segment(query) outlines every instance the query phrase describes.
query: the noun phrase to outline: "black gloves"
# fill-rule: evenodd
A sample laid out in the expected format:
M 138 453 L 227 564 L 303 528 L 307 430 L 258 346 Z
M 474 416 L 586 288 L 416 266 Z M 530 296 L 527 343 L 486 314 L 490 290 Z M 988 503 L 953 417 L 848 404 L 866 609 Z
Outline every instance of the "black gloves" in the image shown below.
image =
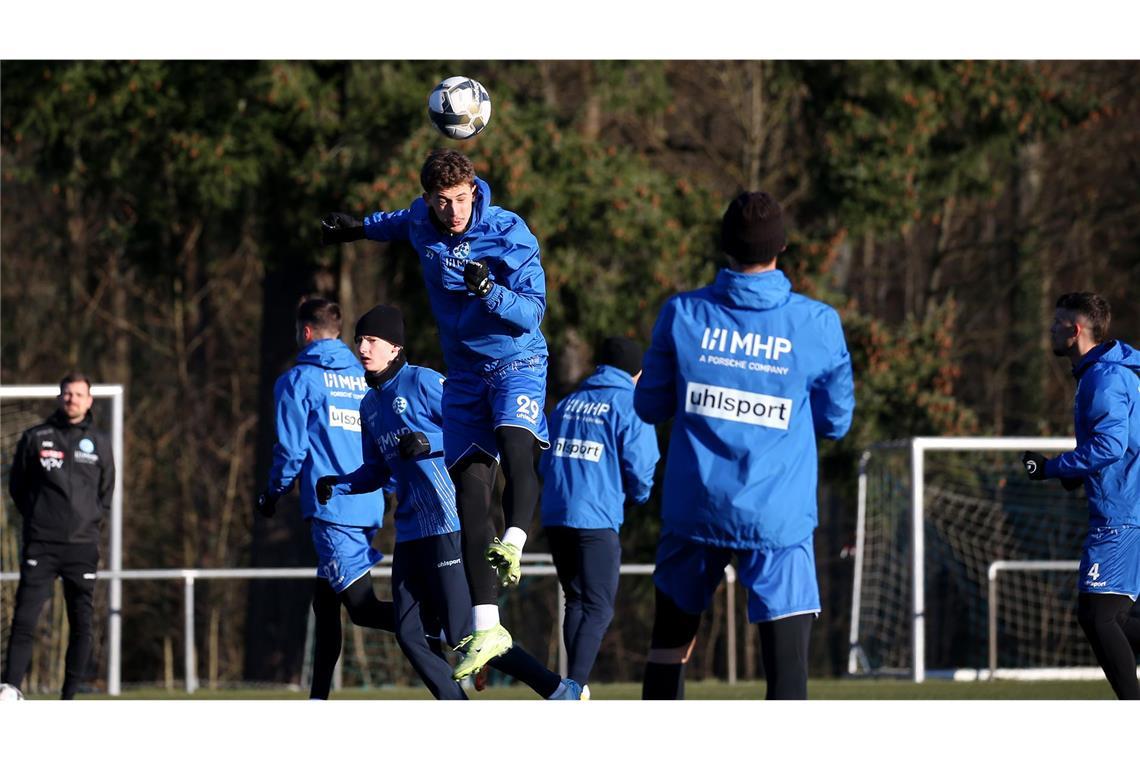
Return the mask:
M 337 243 L 344 243 L 364 239 L 364 228 L 361 221 L 347 214 L 336 212 L 325 215 L 321 221 L 321 245 Z
M 421 432 L 410 432 L 399 436 L 397 444 L 399 456 L 403 459 L 414 459 L 430 452 L 431 448 L 430 444 L 425 434 Z
M 1084 482 L 1084 478 L 1066 478 L 1061 478 L 1061 482 L 1066 491 L 1073 491 L 1081 487 Z
M 1042 480 L 1046 479 L 1045 468 L 1046 458 L 1038 452 L 1025 451 L 1022 457 L 1022 461 L 1030 480 Z
M 481 298 L 485 298 L 490 292 L 494 284 L 490 279 L 488 267 L 484 263 L 477 261 L 469 261 L 465 264 L 464 271 L 464 280 L 468 291 Z
M 256 500 L 255 507 L 258 513 L 260 513 L 263 517 L 270 518 L 274 516 L 276 512 L 276 505 L 281 495 L 274 493 L 267 489 L 259 494 Z
M 338 476 L 323 476 L 316 481 L 315 490 L 318 501 L 321 505 L 326 504 L 332 496 L 334 489 L 338 481 Z

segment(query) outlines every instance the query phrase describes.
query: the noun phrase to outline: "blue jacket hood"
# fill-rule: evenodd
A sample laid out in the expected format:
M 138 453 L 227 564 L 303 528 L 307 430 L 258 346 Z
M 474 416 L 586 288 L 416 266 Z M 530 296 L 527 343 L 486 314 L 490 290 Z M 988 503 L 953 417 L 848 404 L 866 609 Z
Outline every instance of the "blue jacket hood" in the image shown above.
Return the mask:
M 601 364 L 596 367 L 594 373 L 583 380 L 579 387 L 580 390 L 607 388 L 616 388 L 632 391 L 634 387 L 632 376 L 625 371 L 611 365 Z
M 339 370 L 359 366 L 359 362 L 351 349 L 339 339 L 319 339 L 310 343 L 299 352 L 296 358 L 296 364 L 308 364 L 331 370 Z
M 1121 365 L 1140 375 L 1140 352 L 1129 345 L 1117 340 L 1112 340 L 1095 347 L 1087 353 L 1073 370 L 1073 376 L 1079 378 L 1088 369 L 1097 363 Z
M 733 307 L 754 310 L 767 310 L 779 307 L 788 302 L 791 292 L 791 283 L 781 270 L 777 270 L 756 274 L 744 274 L 728 269 L 720 269 L 712 286 L 713 293 L 721 300 Z

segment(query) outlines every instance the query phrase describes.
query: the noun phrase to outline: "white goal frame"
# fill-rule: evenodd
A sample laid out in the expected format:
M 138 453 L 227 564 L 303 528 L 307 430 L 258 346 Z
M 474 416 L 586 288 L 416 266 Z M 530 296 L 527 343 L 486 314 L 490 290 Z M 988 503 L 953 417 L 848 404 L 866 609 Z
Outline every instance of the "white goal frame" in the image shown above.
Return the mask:
M 912 564 L 911 568 L 912 680 L 916 683 L 923 683 L 927 677 L 925 650 L 925 549 L 924 534 L 925 512 L 925 456 L 927 451 L 992 451 L 1031 450 L 1054 451 L 1075 449 L 1077 440 L 1071 437 L 917 437 L 884 446 L 909 447 L 911 478 L 911 530 Z M 858 509 L 849 646 L 848 674 L 857 675 L 860 649 L 859 638 L 859 624 L 864 553 L 867 481 L 866 467 L 875 449 L 864 450 L 860 460 L 857 497 Z
M 122 580 L 123 476 L 126 464 L 124 453 L 124 385 L 95 384 L 91 386 L 92 397 L 110 399 L 112 411 L 110 423 L 110 430 L 115 467 L 115 481 L 112 501 L 109 544 L 109 569 L 113 575 L 109 583 L 108 658 L 108 694 L 116 696 L 121 693 L 121 654 L 122 632 L 121 625 L 122 595 Z M 0 385 L 0 399 L 48 399 L 58 397 L 60 390 L 58 385 Z

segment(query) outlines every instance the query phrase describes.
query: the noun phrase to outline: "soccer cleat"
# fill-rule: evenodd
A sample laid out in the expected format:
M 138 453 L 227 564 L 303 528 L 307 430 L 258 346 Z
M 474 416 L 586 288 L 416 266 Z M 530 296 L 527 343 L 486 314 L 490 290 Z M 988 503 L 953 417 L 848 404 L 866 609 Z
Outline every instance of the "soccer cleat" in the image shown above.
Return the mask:
M 589 701 L 591 698 L 590 692 L 588 684 L 582 686 L 582 692 L 580 697 L 580 701 Z
M 455 651 L 460 651 L 464 654 L 453 671 L 453 680 L 460 681 L 475 674 L 493 659 L 509 651 L 514 644 L 509 632 L 500 624 L 486 630 L 477 631 L 461 640 Z
M 477 672 L 474 678 L 474 688 L 480 692 L 486 689 L 488 680 L 489 667 L 485 665 Z
M 583 687 L 573 680 L 568 678 L 561 679 L 561 695 L 549 697 L 551 701 L 581 701 L 589 699 L 588 694 L 584 691 Z
M 503 542 L 495 537 L 485 553 L 487 561 L 496 569 L 502 587 L 510 587 L 518 584 L 521 576 L 521 550 L 515 545 Z

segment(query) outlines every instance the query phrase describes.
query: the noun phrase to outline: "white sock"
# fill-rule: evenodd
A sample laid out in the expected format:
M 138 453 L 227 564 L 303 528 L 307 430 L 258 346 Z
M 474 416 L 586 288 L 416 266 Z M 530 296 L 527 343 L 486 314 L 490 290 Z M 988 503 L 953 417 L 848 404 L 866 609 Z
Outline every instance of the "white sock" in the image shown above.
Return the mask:
M 473 628 L 478 631 L 492 629 L 500 623 L 499 614 L 499 607 L 495 604 L 482 604 L 473 606 Z
M 559 685 L 556 689 L 546 700 L 557 700 L 565 693 L 568 687 L 566 679 L 562 679 Z
M 509 543 L 517 547 L 521 553 L 527 538 L 526 532 L 517 527 L 508 527 L 505 532 L 502 541 L 504 543 Z

